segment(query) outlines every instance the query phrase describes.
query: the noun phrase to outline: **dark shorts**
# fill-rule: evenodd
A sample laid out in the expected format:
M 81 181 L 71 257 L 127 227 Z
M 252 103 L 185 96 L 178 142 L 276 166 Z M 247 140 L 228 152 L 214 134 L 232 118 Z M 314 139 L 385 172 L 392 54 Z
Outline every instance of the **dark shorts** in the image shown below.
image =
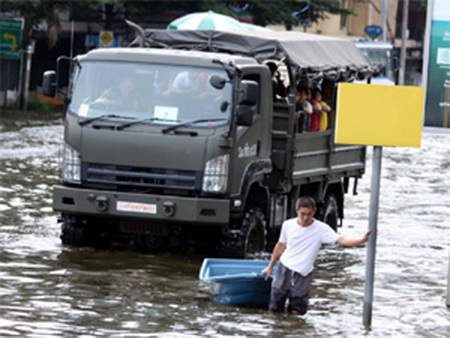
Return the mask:
M 288 311 L 295 311 L 301 314 L 305 314 L 308 309 L 309 296 L 311 287 L 312 273 L 304 276 L 287 268 L 280 263 L 277 269 L 274 279 L 272 283 L 269 307 L 269 311 L 274 312 L 283 312 L 285 309 L 286 300 L 289 298 Z

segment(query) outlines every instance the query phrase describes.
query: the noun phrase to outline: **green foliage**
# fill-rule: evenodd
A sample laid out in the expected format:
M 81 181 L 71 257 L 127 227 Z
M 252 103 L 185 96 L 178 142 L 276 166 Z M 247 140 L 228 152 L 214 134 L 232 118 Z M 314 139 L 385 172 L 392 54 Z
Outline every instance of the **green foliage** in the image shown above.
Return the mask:
M 59 23 L 58 17 L 56 14 L 58 10 L 63 10 L 70 5 L 70 1 L 64 0 L 54 0 L 50 1 L 42 0 L 1 0 L 1 4 L 0 11 L 4 13 L 9 13 L 17 17 L 24 17 L 24 25 L 22 43 L 22 48 L 26 48 L 34 38 L 36 33 L 39 29 L 39 26 L 44 19 L 49 25 L 54 25 Z
M 61 106 L 55 106 L 45 102 L 41 101 L 36 98 L 32 98 L 28 103 L 27 108 L 28 111 L 45 112 L 57 112 L 61 111 Z M 10 101 L 5 105 L 1 107 L 2 111 L 7 112 L 16 112 L 17 110 L 17 101 L 13 100 L 14 101 Z
M 27 110 L 34 111 L 45 112 L 56 111 L 61 110 L 61 107 L 55 106 L 45 102 L 43 102 L 35 98 L 29 102 L 27 108 L 29 109 Z
M 342 2 L 338 0 L 266 0 L 262 1 L 256 0 L 247 1 L 251 4 L 249 10 L 253 16 L 254 21 L 256 24 L 263 25 L 280 23 L 285 25 L 289 30 L 295 25 L 309 25 L 310 23 L 317 22 L 328 17 L 329 14 L 343 14 L 350 15 L 355 13 L 342 7 Z
M 264 26 L 268 24 L 283 24 L 289 29 L 296 25 L 308 25 L 326 18 L 330 14 L 337 14 L 350 15 L 355 14 L 350 10 L 342 8 L 342 1 L 338 0 L 242 0 L 238 1 L 220 0 L 201 0 L 197 1 L 165 1 L 166 6 L 165 10 L 176 8 L 187 13 L 191 12 L 200 11 L 212 10 L 216 12 L 231 16 L 247 15 L 252 16 L 254 23 Z M 162 1 L 151 1 L 145 1 L 154 5 Z M 356 1 L 363 2 L 368 0 L 358 0 Z M 245 9 L 242 13 L 239 9 Z
M 427 10 L 428 2 L 427 0 L 420 0 L 420 4 L 419 6 L 421 10 L 425 11 Z
M 103 21 L 104 29 L 111 29 L 115 23 L 120 22 L 126 17 L 138 22 L 145 22 L 145 16 L 154 13 L 170 12 L 187 13 L 210 10 L 234 17 L 244 15 L 252 16 L 255 24 L 263 25 L 272 24 L 284 24 L 288 30 L 297 25 L 308 25 L 313 22 L 317 22 L 325 18 L 330 14 L 355 14 L 349 10 L 342 8 L 342 0 L 240 0 L 236 1 L 224 0 L 133 0 L 1 0 L 0 11 L 25 18 L 25 24 L 22 42 L 25 48 L 33 38 L 38 29 L 41 22 L 45 21 L 50 25 L 58 25 L 58 11 L 70 10 L 73 20 Z M 236 14 L 236 9 L 242 9 L 246 10 Z

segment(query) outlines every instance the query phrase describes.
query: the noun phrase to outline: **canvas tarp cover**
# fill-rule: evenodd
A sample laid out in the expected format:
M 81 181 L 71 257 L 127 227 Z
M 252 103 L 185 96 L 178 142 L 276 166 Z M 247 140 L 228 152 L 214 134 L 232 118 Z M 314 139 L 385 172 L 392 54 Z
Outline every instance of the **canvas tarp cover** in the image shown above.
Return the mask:
M 286 58 L 292 66 L 313 71 L 340 70 L 346 69 L 360 73 L 370 73 L 372 69 L 370 64 L 350 40 L 305 33 L 289 31 L 282 32 L 272 31 L 237 31 L 191 30 L 155 30 L 145 29 L 146 43 L 149 47 L 199 50 L 230 53 L 254 57 L 260 61 L 268 59 L 279 59 Z

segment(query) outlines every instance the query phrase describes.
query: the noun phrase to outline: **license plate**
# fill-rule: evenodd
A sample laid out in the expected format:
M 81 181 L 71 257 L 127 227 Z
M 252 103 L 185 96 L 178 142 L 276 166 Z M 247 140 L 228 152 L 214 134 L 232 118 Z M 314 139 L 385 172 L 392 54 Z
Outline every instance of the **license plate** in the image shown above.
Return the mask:
M 156 204 L 148 204 L 131 202 L 119 201 L 117 203 L 117 210 L 119 211 L 128 212 L 139 213 L 152 214 L 156 214 L 157 212 L 157 208 Z

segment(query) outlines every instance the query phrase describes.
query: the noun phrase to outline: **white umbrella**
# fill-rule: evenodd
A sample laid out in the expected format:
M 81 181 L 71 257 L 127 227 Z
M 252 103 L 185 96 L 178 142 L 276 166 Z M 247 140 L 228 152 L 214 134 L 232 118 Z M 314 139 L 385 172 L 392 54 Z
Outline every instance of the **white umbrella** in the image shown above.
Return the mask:
M 244 28 L 245 30 L 254 31 L 271 31 L 273 30 L 262 26 L 240 22 L 240 23 Z
M 234 30 L 247 30 L 240 22 L 231 17 L 213 12 L 214 11 L 208 11 L 206 12 L 200 12 L 188 14 L 177 19 L 170 23 L 167 28 L 169 30 L 227 30 L 225 31 Z

